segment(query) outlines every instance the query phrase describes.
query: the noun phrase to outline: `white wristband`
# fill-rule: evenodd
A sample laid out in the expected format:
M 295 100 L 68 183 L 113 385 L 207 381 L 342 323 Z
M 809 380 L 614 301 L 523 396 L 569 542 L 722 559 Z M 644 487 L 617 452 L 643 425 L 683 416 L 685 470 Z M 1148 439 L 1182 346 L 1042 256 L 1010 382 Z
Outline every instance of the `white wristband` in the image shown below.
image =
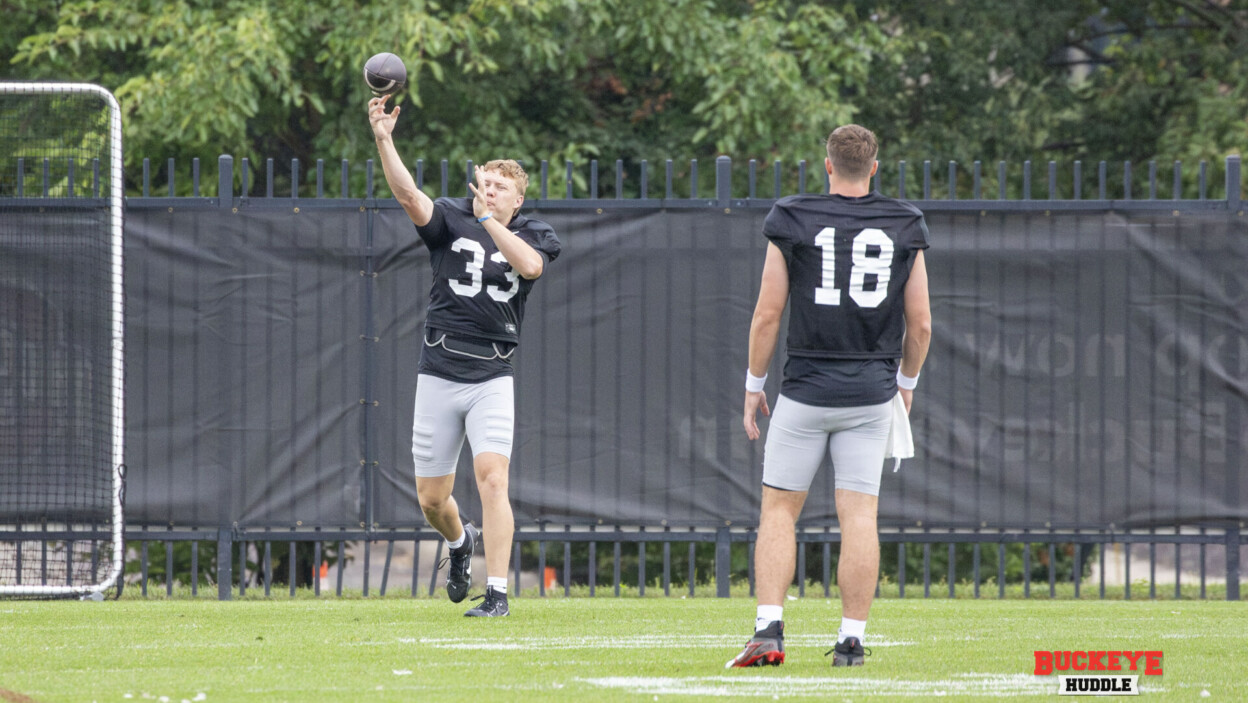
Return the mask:
M 919 377 L 919 373 L 912 377 L 905 376 L 899 368 L 896 378 L 898 387 L 905 390 L 912 390 L 916 388 Z
M 754 376 L 747 367 L 745 387 L 746 391 L 751 393 L 760 392 L 764 389 L 764 385 L 767 378 L 767 374 L 765 374 L 761 377 Z

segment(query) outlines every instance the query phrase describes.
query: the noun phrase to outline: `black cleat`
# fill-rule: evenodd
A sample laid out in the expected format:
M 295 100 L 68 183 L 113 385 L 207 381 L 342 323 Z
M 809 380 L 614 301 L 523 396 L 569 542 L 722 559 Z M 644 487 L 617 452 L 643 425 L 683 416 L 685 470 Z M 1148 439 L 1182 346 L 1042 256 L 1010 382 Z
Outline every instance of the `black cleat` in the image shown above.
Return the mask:
M 865 657 L 870 654 L 870 650 L 865 649 L 858 637 L 849 637 L 843 642 L 838 643 L 824 655 L 833 654 L 832 667 L 853 666 L 863 666 Z
M 510 616 L 506 592 L 498 592 L 491 586 L 487 586 L 485 595 L 473 598 L 474 601 L 484 599 L 483 603 L 467 611 L 464 617 L 501 617 Z
M 739 654 L 725 664 L 725 668 L 734 668 L 769 665 L 778 666 L 783 663 L 785 658 L 783 642 L 783 621 L 774 621 L 768 627 L 756 632 Z
M 449 561 L 449 568 L 446 581 L 446 589 L 449 600 L 455 603 L 464 601 L 471 583 L 471 561 L 479 533 L 471 523 L 463 523 L 464 542 L 461 546 L 450 550 L 450 556 L 442 561 Z

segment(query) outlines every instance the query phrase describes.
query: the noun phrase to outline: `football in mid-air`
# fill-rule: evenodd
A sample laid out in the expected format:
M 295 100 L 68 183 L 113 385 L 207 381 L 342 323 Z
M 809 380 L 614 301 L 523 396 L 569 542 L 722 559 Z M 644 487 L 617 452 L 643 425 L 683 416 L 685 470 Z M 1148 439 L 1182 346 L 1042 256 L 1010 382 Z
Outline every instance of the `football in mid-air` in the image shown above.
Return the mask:
M 378 97 L 394 93 L 403 88 L 406 82 L 406 68 L 404 62 L 393 53 L 383 52 L 375 55 L 368 59 L 364 66 L 363 72 L 366 83 L 373 94 Z

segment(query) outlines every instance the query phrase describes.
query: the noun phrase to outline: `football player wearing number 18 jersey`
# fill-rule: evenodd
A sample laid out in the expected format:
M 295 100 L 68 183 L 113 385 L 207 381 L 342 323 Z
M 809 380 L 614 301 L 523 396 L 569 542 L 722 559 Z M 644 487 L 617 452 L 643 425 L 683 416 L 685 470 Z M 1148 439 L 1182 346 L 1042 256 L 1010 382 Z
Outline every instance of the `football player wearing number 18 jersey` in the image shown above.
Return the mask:
M 842 537 L 837 579 L 842 601 L 842 620 L 832 666 L 862 665 L 865 653 L 862 642 L 878 576 L 879 548 L 876 519 L 882 471 L 891 429 L 903 423 L 908 437 L 908 413 L 932 332 L 924 254 L 928 232 L 921 212 L 911 205 L 870 191 L 870 180 L 878 168 L 876 138 L 867 128 L 848 124 L 833 131 L 826 142 L 830 193 L 791 196 L 778 200 L 764 222 L 763 233 L 769 240 L 758 301 L 751 326 L 743 424 L 749 440 L 760 436 L 755 413 L 771 415 L 763 389 L 786 304 L 790 309 L 784 377 L 765 443 L 761 511 L 755 554 L 758 605 L 754 636 L 727 667 L 778 665 L 784 661 L 782 605 L 795 568 L 795 526 L 811 483 L 826 454 L 830 454 L 835 477 L 835 504 Z
M 508 474 L 514 427 L 513 355 L 518 343 L 526 296 L 561 248 L 551 226 L 519 214 L 529 179 L 517 161 L 494 160 L 476 168 L 471 198 L 430 198 L 418 188 L 396 150 L 391 136 L 401 108 L 385 113 L 386 96 L 369 100 L 369 116 L 387 182 L 428 248 L 434 275 L 427 314 L 416 391 L 412 444 L 418 499 L 427 522 L 447 540 L 450 554 L 446 588 L 451 602 L 463 601 L 471 584 L 471 559 L 478 538 L 483 538 L 487 572 L 486 593 L 473 600 L 484 600 L 464 615 L 489 617 L 508 616 L 507 575 L 515 524 L 508 496 Z M 461 520 L 452 491 L 458 457 L 466 435 L 469 442 L 483 510 L 482 533 Z

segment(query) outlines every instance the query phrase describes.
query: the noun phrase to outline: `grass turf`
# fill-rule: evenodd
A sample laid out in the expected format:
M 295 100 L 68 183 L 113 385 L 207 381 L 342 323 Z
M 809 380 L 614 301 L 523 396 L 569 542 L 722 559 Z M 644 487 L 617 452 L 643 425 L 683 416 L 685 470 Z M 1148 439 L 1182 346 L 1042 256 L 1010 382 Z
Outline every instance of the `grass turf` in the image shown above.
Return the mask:
M 1248 605 L 1235 602 L 1150 601 L 878 600 L 873 609 L 866 644 L 874 651 L 863 668 L 833 670 L 824 656 L 840 618 L 839 601 L 820 598 L 793 600 L 785 606 L 787 664 L 777 668 L 725 670 L 722 665 L 743 646 L 752 625 L 754 602 L 745 598 L 513 598 L 511 619 L 463 619 L 467 603 L 389 597 L 368 599 L 173 600 L 86 602 L 0 602 L 0 701 L 440 701 L 653 701 L 809 699 L 841 701 L 987 698 L 1004 695 L 1023 700 L 1054 700 L 1057 677 L 1033 677 L 1034 650 L 1163 650 L 1164 675 L 1139 677 L 1144 697 L 1160 700 L 1242 700 L 1248 679 L 1242 656 L 1248 645 Z

